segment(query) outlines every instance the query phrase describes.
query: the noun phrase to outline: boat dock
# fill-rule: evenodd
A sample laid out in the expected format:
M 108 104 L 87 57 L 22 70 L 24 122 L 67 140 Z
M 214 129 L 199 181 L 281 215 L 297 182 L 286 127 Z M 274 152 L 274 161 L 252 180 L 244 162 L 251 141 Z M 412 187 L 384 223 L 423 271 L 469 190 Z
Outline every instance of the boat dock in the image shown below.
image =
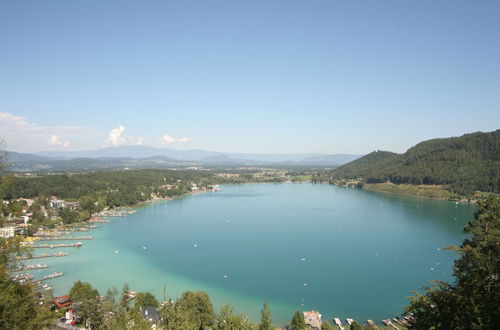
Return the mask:
M 378 329 L 378 328 L 375 324 L 373 320 L 367 320 L 367 324 L 373 328 Z
M 60 272 L 56 272 L 45 276 L 40 279 L 34 281 L 34 283 L 39 283 L 39 282 L 55 278 L 59 277 L 64 275 L 64 273 Z
M 393 323 L 391 319 L 385 319 L 387 320 L 382 320 L 382 321 L 386 326 L 390 326 L 397 330 L 400 330 L 400 328 L 399 328 Z
M 25 282 L 33 279 L 33 276 L 31 274 L 25 273 L 26 274 L 21 274 L 11 277 L 11 280 L 17 282 L 21 284 Z
M 104 219 L 100 217 L 94 217 L 96 218 L 91 218 L 89 221 L 89 222 L 94 223 L 109 223 L 112 221 Z
M 43 254 L 30 256 L 24 257 L 18 257 L 17 260 L 25 260 L 41 258 L 56 257 L 60 257 L 67 256 L 70 254 L 61 251 L 56 253 L 50 254 Z
M 49 249 L 57 248 L 74 247 L 78 247 L 78 248 L 82 246 L 82 243 L 80 242 L 76 242 L 78 243 L 72 243 L 54 244 L 43 244 L 36 246 L 31 246 L 34 248 L 51 248 Z
M 97 217 L 97 218 L 104 217 L 123 217 L 127 215 L 133 214 L 137 212 L 136 210 L 128 209 L 116 209 L 112 210 L 109 210 L 100 212 Z
M 333 320 L 335 325 L 337 325 L 340 329 L 344 329 L 344 327 L 342 325 L 340 318 L 334 318 Z
M 407 320 L 406 319 L 394 318 L 393 317 L 393 321 L 400 325 L 400 326 L 407 327 L 409 326 L 409 324 Z
M 55 236 L 51 237 L 44 237 L 39 240 L 42 241 L 49 241 L 68 240 L 92 240 L 93 238 L 93 236 L 80 236 L 76 237 L 66 236 Z
M 41 283 L 38 283 L 38 287 L 35 289 L 41 291 L 43 290 L 47 291 L 52 289 L 52 284 L 50 283 L 46 283 L 42 285 Z
M 33 270 L 46 268 L 50 267 L 46 264 L 38 264 L 36 265 L 30 265 L 24 266 L 13 271 L 16 271 L 14 272 L 22 271 Z

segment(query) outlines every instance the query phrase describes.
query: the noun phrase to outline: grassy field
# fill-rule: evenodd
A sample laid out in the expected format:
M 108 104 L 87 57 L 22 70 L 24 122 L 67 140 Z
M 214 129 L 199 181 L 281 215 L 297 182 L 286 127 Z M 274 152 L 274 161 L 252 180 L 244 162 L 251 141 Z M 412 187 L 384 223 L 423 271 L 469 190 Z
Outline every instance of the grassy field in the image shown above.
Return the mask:
M 456 195 L 447 190 L 443 186 L 435 185 L 414 185 L 402 184 L 398 185 L 386 182 L 387 183 L 369 184 L 364 185 L 364 188 L 370 190 L 403 195 L 419 197 L 423 198 L 442 199 L 448 199 Z
M 293 175 L 295 176 L 291 176 L 291 178 L 290 178 L 292 182 L 296 182 L 311 181 L 312 175 Z

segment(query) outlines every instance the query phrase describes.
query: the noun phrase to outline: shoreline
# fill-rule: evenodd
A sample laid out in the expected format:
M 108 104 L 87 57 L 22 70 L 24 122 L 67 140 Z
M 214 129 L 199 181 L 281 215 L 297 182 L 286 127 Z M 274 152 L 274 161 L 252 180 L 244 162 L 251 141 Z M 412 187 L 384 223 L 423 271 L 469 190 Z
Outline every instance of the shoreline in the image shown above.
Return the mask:
M 477 205 L 478 201 L 477 199 L 463 200 L 466 198 L 461 195 L 462 199 L 458 200 L 442 197 L 443 198 L 438 197 L 434 197 L 424 196 L 413 194 L 408 194 L 401 192 L 388 191 L 371 188 L 364 185 L 362 187 L 358 187 L 364 190 L 379 193 L 389 194 L 392 195 L 410 197 L 422 199 L 441 201 L 448 201 L 454 203 L 464 204 Z M 349 188 L 349 186 L 342 185 L 333 183 L 328 183 L 335 186 Z M 411 186 L 417 188 L 419 186 Z M 355 188 L 357 187 L 352 187 Z
M 461 202 L 455 201 L 445 198 L 430 197 L 407 194 L 394 192 L 384 191 L 383 190 L 371 189 L 363 186 L 362 189 L 368 191 L 379 193 L 383 193 L 393 195 L 399 196 L 412 197 L 422 199 L 432 200 L 443 201 L 455 202 L 469 204 L 474 204 L 476 203 L 468 202 Z

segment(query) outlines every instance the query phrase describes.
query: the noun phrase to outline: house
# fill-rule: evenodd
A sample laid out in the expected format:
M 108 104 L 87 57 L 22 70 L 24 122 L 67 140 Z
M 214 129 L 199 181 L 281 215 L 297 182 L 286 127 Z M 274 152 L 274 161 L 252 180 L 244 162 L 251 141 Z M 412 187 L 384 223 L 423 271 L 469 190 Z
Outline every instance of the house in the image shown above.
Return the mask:
M 305 324 L 311 327 L 312 328 L 321 329 L 322 320 L 321 319 L 321 314 L 317 311 L 313 311 L 315 310 L 308 312 L 303 312 L 304 320 L 305 320 Z
M 152 307 L 147 307 L 142 310 L 142 314 L 143 318 L 151 324 L 156 323 L 160 320 L 160 317 L 158 312 Z
M 77 316 L 74 309 L 69 309 L 65 314 L 64 320 L 66 321 L 64 323 L 68 325 L 75 325 L 77 322 Z
M 34 202 L 33 199 L 21 198 L 17 200 L 24 201 L 28 207 L 32 206 Z
M 71 300 L 69 295 L 64 295 L 54 299 L 54 304 L 56 307 L 58 309 L 69 306 L 71 304 Z
M 49 202 L 50 203 L 50 207 L 55 208 L 65 208 L 66 206 L 66 201 L 64 200 L 60 200 L 55 198 L 51 198 Z
M 66 206 L 73 210 L 76 210 L 79 206 L 79 202 L 66 202 Z
M 6 227 L 0 227 L 0 238 L 10 238 L 14 237 L 15 229 L 15 227 L 13 226 L 10 226 Z

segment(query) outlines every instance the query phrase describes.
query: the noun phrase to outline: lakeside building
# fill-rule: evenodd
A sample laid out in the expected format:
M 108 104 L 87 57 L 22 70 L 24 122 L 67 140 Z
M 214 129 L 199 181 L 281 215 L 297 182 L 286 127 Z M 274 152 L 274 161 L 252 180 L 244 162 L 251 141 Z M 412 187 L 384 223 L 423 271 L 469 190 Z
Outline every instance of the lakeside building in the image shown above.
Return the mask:
M 311 327 L 312 328 L 321 329 L 322 320 L 321 319 L 322 315 L 317 311 L 313 310 L 314 311 L 304 311 L 303 313 L 305 324 Z
M 152 307 L 147 307 L 141 310 L 143 318 L 156 328 L 156 323 L 160 320 L 160 316 L 156 309 L 155 309 Z
M 57 208 L 55 209 L 61 208 L 65 208 L 66 206 L 66 201 L 64 200 L 60 200 L 56 198 L 53 198 L 54 196 L 50 199 L 49 203 L 51 208 Z
M 10 238 L 14 237 L 15 233 L 15 227 L 13 226 L 10 226 L 6 227 L 0 227 L 0 238 Z

